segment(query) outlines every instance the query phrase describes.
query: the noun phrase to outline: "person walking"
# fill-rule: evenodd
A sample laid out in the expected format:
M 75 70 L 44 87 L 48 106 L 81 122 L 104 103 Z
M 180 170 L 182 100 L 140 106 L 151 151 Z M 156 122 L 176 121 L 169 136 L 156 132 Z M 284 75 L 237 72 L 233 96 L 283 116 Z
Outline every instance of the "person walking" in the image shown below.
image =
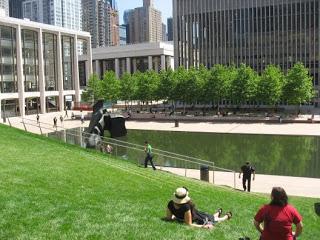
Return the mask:
M 66 118 L 67 117 L 68 119 L 68 108 L 69 107 L 65 106 L 65 114 L 64 118 Z
M 251 176 L 253 173 L 253 177 L 252 179 L 254 182 L 255 178 L 255 169 L 254 167 L 250 165 L 250 162 L 246 162 L 246 164 L 241 167 L 241 171 L 239 175 L 239 178 L 241 178 L 241 174 L 243 174 L 242 182 L 243 184 L 243 188 L 245 192 L 247 190 L 249 193 L 251 189 Z
M 64 117 L 63 119 L 62 115 L 60 115 L 60 120 L 62 127 L 63 125 Z
M 152 165 L 153 170 L 156 170 L 156 168 L 153 162 L 153 158 L 152 149 L 151 145 L 147 142 L 149 141 L 145 141 L 145 146 L 144 150 L 146 153 L 146 157 L 144 163 L 144 167 L 147 168 L 148 161 L 150 161 L 151 167 Z
M 38 125 L 40 122 L 39 123 L 40 117 L 38 113 L 36 117 L 37 123 Z
M 81 109 L 80 113 L 81 111 L 81 124 L 85 123 L 84 122 L 84 115 Z
M 53 120 L 54 123 L 53 127 L 56 128 L 57 128 L 57 118 L 55 116 Z
M 271 194 L 271 201 L 269 204 L 262 206 L 257 213 L 254 218 L 254 225 L 257 230 L 261 233 L 261 240 L 295 240 L 302 232 L 303 227 L 301 215 L 299 213 L 292 205 L 288 204 L 288 198 L 286 193 L 284 189 L 280 187 L 273 187 Z M 292 224 L 296 225 L 295 226 L 295 233 L 292 229 Z M 262 228 L 261 223 L 265 223 Z

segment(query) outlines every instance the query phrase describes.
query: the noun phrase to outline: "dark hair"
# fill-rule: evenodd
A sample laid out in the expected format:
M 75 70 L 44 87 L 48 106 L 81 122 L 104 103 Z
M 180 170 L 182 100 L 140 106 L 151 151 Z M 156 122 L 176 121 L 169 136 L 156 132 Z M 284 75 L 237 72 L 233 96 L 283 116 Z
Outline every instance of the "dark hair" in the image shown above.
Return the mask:
M 148 141 L 143 142 L 146 144 L 148 144 Z
M 288 197 L 284 189 L 280 187 L 274 187 L 272 190 L 271 194 L 272 198 L 270 205 L 285 206 L 288 204 Z
M 245 163 L 248 165 L 251 163 L 248 161 Z

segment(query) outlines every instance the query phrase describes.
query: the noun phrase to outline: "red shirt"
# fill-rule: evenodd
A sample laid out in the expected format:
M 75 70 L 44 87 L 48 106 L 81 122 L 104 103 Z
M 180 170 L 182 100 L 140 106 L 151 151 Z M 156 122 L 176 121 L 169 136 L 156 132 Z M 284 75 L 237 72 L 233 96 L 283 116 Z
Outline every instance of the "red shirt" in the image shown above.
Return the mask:
M 259 223 L 264 222 L 264 230 L 262 234 L 262 240 L 293 240 L 292 229 L 292 223 L 297 224 L 301 222 L 302 218 L 301 216 L 294 207 L 288 204 L 288 205 L 282 207 L 273 205 L 266 205 L 261 208 L 256 215 L 254 219 Z

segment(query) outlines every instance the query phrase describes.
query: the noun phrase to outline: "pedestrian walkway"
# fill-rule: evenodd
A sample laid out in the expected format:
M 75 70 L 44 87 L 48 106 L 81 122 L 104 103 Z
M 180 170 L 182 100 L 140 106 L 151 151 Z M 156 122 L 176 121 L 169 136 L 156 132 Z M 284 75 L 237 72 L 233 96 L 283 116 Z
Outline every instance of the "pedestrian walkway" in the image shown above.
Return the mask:
M 279 186 L 283 187 L 286 191 L 288 195 L 295 196 L 299 196 L 316 198 L 320 198 L 320 179 L 298 177 L 278 176 L 271 175 L 255 174 L 255 181 L 251 181 L 251 192 L 261 193 L 265 193 L 269 194 L 274 186 Z M 242 179 L 243 178 L 239 179 L 239 173 L 235 174 L 231 172 L 214 171 L 214 184 L 219 185 L 228 186 L 233 188 L 235 184 L 236 189 L 242 190 Z M 161 169 L 178 175 L 200 180 L 200 170 L 190 169 L 184 169 L 163 167 Z M 213 182 L 213 173 L 211 170 L 209 173 L 209 182 Z

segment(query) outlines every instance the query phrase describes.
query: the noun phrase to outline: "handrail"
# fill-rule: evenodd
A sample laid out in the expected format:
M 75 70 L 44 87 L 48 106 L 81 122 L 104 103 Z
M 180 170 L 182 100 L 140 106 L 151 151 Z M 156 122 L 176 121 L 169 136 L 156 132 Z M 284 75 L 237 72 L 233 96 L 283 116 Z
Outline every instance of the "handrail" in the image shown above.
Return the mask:
M 234 188 L 236 188 L 236 171 L 228 169 L 215 166 L 214 162 L 210 162 L 205 160 L 200 159 L 183 155 L 162 150 L 158 149 L 154 149 L 154 154 L 160 156 L 177 160 L 184 162 L 185 170 L 185 177 L 187 173 L 186 163 L 195 164 L 200 166 L 206 164 L 213 169 L 213 177 L 212 181 L 214 184 L 214 171 L 215 169 L 227 172 L 233 173 L 234 177 Z M 137 144 L 123 141 L 107 137 L 102 137 L 102 142 L 106 144 L 111 144 L 117 147 L 122 147 L 133 150 L 143 152 L 145 146 Z M 52 131 L 52 125 L 44 122 L 38 122 L 34 120 L 26 118 L 21 118 L 24 126 L 25 131 L 27 131 L 26 125 L 34 126 L 39 128 L 42 135 L 42 129 L 44 129 Z M 54 132 L 57 132 L 58 127 L 62 131 L 71 130 L 65 128 L 61 126 L 56 126 Z M 84 132 L 80 133 L 86 137 L 92 134 Z M 76 134 L 68 132 L 67 135 L 74 136 L 80 136 Z M 42 127 L 40 124 L 47 125 Z M 32 122 L 34 123 L 28 123 L 28 121 Z M 49 126 L 51 127 L 45 127 Z
M 152 149 L 156 152 L 158 152 L 163 153 L 179 157 L 195 160 L 201 162 L 203 163 L 201 164 L 214 164 L 214 162 L 209 161 L 198 158 L 193 157 L 180 154 L 167 151 L 155 148 Z M 131 145 L 139 147 L 144 148 L 144 146 L 138 144 L 127 142 L 120 140 L 108 137 L 100 137 L 103 139 L 111 139 L 113 143 L 114 141 L 119 142 L 125 144 Z M 58 128 L 62 130 L 68 130 L 61 126 L 56 126 L 56 128 Z M 35 120 L 24 118 L 21 119 L 31 121 L 33 122 L 37 122 Z M 51 125 L 51 124 L 40 122 L 38 123 L 48 125 L 52 126 Z M 84 132 L 86 135 L 90 135 L 90 133 Z M 231 171 L 233 170 L 229 170 L 227 171 Z

